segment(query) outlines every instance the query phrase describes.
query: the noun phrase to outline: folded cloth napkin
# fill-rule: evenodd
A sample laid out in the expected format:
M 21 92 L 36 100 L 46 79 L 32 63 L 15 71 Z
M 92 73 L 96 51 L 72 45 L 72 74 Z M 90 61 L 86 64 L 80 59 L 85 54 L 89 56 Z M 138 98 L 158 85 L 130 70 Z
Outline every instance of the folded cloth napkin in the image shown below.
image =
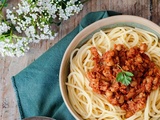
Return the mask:
M 89 13 L 83 18 L 78 26 L 71 32 L 52 47 L 42 55 L 36 60 L 18 74 L 12 77 L 12 81 L 15 91 L 17 99 L 20 115 L 22 119 L 24 118 L 36 116 L 45 116 L 54 118 L 58 120 L 72 120 L 74 119 L 66 107 L 64 103 L 60 92 L 59 83 L 59 71 L 62 58 L 65 51 L 67 47 L 74 37 L 84 28 L 94 22 L 101 19 L 111 16 L 120 14 L 113 11 L 100 11 L 96 12 L 93 12 Z

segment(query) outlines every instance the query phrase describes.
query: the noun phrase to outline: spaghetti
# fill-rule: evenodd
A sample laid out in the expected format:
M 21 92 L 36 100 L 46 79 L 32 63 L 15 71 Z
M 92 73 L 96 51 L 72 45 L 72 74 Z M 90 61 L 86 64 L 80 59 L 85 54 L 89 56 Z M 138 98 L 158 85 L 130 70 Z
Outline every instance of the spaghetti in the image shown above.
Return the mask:
M 143 43 L 144 45 L 144 43 L 148 46 L 146 51 L 145 53 L 150 59 L 152 61 L 159 67 L 160 67 L 160 44 L 158 41 L 158 37 L 154 34 L 150 32 L 138 28 L 126 27 L 117 27 L 115 28 L 114 28 L 102 31 L 102 30 L 94 34 L 90 40 L 81 47 L 74 50 L 71 55 L 70 60 L 70 73 L 68 76 L 68 82 L 66 83 L 70 100 L 71 103 L 76 112 L 81 115 L 83 119 L 87 119 L 92 120 L 92 119 L 105 120 L 109 120 L 113 119 L 117 120 L 121 120 L 125 119 L 130 120 L 136 119 L 137 120 L 143 120 L 141 119 L 149 120 L 156 119 L 160 118 L 160 90 L 159 88 L 151 92 L 147 99 L 146 105 L 144 109 L 140 110 L 130 117 L 129 118 L 125 118 L 126 111 L 122 109 L 118 106 L 113 105 L 108 101 L 107 100 L 105 95 L 97 94 L 99 93 L 93 92 L 93 91 L 89 84 L 89 80 L 87 74 L 90 71 L 94 68 L 93 54 L 91 52 L 91 48 L 94 47 L 97 49 L 99 55 L 102 56 L 106 51 L 113 50 L 115 44 L 122 44 L 129 49 L 135 46 L 139 46 Z

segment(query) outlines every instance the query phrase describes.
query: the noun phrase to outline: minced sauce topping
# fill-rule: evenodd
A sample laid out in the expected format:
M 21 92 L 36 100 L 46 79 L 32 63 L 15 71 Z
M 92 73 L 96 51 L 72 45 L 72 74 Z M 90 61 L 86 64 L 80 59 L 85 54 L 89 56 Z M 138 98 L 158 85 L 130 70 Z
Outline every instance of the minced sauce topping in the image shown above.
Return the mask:
M 121 44 L 114 45 L 114 49 L 106 52 L 101 56 L 98 53 L 97 49 L 94 47 L 91 48 L 91 52 L 93 55 L 94 64 L 94 68 L 89 72 L 87 74 L 90 82 L 90 86 L 93 90 L 95 92 L 102 95 L 106 96 L 106 99 L 113 105 L 120 106 L 120 108 L 126 111 L 126 113 L 125 117 L 127 118 L 131 116 L 136 112 L 145 108 L 147 97 L 150 95 L 151 91 L 155 90 L 159 87 L 160 83 L 159 78 L 160 80 L 160 70 L 155 64 L 145 53 L 145 50 L 146 52 L 148 46 L 146 44 L 142 44 L 138 47 L 133 47 L 129 49 L 125 47 L 125 46 Z M 129 85 L 125 85 L 120 82 L 116 82 L 116 77 L 119 72 L 122 72 L 122 70 L 131 72 L 134 76 L 131 77 L 132 81 Z M 121 66 L 121 70 L 118 66 Z

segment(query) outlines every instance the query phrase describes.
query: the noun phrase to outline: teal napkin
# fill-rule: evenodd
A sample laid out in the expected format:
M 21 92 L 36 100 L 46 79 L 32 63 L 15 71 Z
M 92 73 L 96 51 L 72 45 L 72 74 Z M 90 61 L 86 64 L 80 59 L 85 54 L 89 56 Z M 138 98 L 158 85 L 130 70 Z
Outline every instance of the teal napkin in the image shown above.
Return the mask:
M 101 11 L 97 12 L 92 12 L 88 14 L 84 17 L 76 28 L 52 47 L 46 52 L 42 55 L 36 60 L 18 74 L 12 77 L 12 81 L 15 91 L 17 99 L 19 111 L 22 119 L 24 118 L 36 116 L 45 116 L 54 118 L 58 120 L 72 120 L 74 119 L 66 107 L 64 103 L 60 92 L 59 83 L 59 70 L 62 58 L 65 51 L 67 47 L 74 37 L 83 29 L 87 26 L 96 21 L 107 17 L 120 14 L 113 11 Z

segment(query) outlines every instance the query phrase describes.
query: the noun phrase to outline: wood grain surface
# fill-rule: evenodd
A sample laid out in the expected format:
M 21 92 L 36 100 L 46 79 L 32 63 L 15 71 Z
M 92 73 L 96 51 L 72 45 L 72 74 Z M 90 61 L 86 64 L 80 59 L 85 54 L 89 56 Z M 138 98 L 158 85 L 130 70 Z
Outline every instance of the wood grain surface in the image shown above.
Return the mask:
M 14 58 L 8 57 L 0 57 L 0 120 L 19 120 L 20 118 L 16 100 L 14 91 L 12 85 L 11 81 L 11 77 L 17 74 L 35 60 L 46 51 L 62 38 L 75 28 L 83 17 L 88 13 L 94 11 L 111 10 L 123 13 L 124 14 L 140 16 L 148 19 L 154 22 L 159 25 L 160 25 L 160 0 L 89 0 L 88 2 L 84 4 L 84 8 L 83 9 L 79 14 L 72 16 L 69 20 L 65 21 L 64 20 L 60 26 L 59 25 L 58 35 L 54 40 L 50 41 L 41 41 L 40 43 L 36 44 L 30 44 L 30 48 L 32 48 L 22 57 L 12 57 Z M 17 4 L 19 0 L 10 0 L 9 2 L 9 6 L 12 7 Z

